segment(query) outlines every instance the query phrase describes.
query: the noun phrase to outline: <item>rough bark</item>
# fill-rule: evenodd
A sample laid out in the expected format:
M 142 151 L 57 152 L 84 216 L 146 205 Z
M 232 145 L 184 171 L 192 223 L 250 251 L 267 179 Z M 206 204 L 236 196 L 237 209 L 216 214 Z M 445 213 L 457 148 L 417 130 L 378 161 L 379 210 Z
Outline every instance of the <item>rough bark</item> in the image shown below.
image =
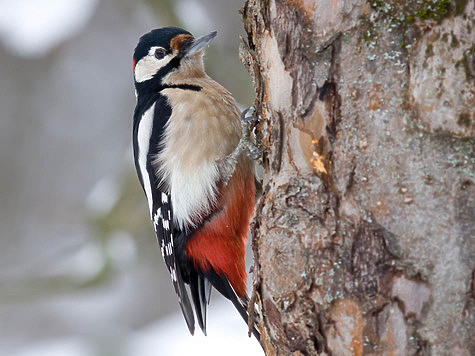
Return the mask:
M 248 38 L 242 41 L 241 56 L 253 79 L 257 95 L 256 106 L 263 119 L 257 129 L 265 150 L 263 188 L 253 227 L 255 294 L 263 313 L 263 340 L 267 355 L 474 355 L 474 262 L 475 202 L 473 148 L 475 93 L 474 1 L 427 1 L 299 0 L 248 0 L 243 9 L 243 19 Z

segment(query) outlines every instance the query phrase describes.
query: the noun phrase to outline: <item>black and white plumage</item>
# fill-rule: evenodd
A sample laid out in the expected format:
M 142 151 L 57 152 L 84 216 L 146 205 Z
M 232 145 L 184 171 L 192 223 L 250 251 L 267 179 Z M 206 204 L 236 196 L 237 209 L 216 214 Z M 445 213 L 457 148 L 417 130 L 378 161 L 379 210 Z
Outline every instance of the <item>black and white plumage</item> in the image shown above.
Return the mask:
M 167 102 L 166 97 L 157 93 L 151 92 L 144 96 L 138 96 L 137 104 L 134 115 L 133 142 L 135 163 L 140 182 L 146 195 L 149 206 L 150 215 L 153 222 L 156 235 L 163 257 L 167 267 L 184 316 L 191 333 L 194 334 L 194 327 L 193 310 L 180 271 L 177 266 L 174 242 L 183 232 L 173 229 L 173 214 L 170 202 L 170 194 L 162 187 L 157 187 L 158 181 L 152 162 L 159 149 L 160 138 L 167 120 L 170 116 L 171 110 Z
M 245 287 L 246 277 L 244 261 L 244 246 L 247 240 L 249 221 L 253 213 L 255 192 L 253 166 L 244 151 L 250 144 L 241 137 L 241 124 L 240 115 L 233 98 L 225 89 L 205 74 L 202 60 L 203 48 L 215 37 L 216 31 L 196 39 L 187 31 L 172 26 L 152 31 L 141 38 L 134 52 L 134 79 L 137 98 L 133 126 L 133 143 L 135 164 L 138 176 L 147 198 L 151 220 L 181 308 L 190 332 L 194 334 L 195 316 L 201 329 L 206 333 L 206 311 L 209 300 L 210 284 L 233 303 L 247 322 L 247 297 Z M 253 333 L 259 339 L 259 332 L 254 328 Z M 186 285 L 191 293 L 189 297 Z

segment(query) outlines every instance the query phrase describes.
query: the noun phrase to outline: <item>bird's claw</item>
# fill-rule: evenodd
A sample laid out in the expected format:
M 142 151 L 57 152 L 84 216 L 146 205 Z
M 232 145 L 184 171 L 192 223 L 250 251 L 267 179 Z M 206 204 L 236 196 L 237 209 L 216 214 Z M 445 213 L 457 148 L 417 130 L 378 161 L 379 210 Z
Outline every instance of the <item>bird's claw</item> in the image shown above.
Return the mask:
M 250 145 L 248 145 L 247 150 L 248 148 L 247 156 L 252 160 L 258 160 L 261 156 L 264 151 L 263 149 L 257 147 L 256 145 L 252 144 Z
M 251 106 L 243 111 L 241 114 L 241 122 L 248 123 L 257 122 L 261 120 L 260 116 L 256 116 L 254 107 Z
M 258 151 L 250 152 L 247 155 L 251 160 L 256 161 L 260 159 L 262 154 L 265 151 L 261 150 L 256 150 Z
M 241 141 L 243 142 L 244 146 L 247 150 L 247 155 L 250 159 L 254 160 L 258 160 L 264 151 L 264 150 L 259 148 L 256 144 L 254 144 L 250 138 L 251 132 L 250 124 L 259 121 L 260 117 L 255 115 L 255 109 L 251 106 L 243 111 L 241 114 L 241 118 L 242 134 Z

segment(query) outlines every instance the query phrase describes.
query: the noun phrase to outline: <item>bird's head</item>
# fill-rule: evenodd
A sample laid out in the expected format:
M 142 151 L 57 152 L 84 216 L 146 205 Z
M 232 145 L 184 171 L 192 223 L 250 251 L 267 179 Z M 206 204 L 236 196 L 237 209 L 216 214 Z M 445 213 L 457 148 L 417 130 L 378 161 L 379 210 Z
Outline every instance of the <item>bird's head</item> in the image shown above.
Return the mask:
M 141 37 L 135 49 L 133 59 L 133 68 L 135 85 L 138 92 L 145 91 L 155 91 L 167 85 L 185 81 L 190 77 L 197 77 L 205 75 L 202 59 L 204 49 L 216 35 L 216 30 L 206 35 L 196 38 L 188 32 L 182 29 L 174 27 L 163 27 L 165 28 L 155 29 Z

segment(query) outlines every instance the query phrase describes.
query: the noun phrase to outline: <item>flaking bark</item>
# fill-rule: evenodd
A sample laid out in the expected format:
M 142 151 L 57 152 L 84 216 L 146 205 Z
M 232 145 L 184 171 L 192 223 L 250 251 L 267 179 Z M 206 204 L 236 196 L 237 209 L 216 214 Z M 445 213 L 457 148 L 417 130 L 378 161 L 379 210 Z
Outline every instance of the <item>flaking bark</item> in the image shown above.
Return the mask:
M 475 355 L 473 280 L 475 202 L 473 145 L 475 96 L 474 1 L 372 1 L 248 0 L 243 9 L 244 24 L 248 37 L 242 41 L 241 56 L 253 79 L 257 95 L 256 106 L 263 119 L 257 130 L 265 149 L 263 194 L 257 206 L 253 229 L 255 296 L 263 312 L 263 342 L 267 355 Z

